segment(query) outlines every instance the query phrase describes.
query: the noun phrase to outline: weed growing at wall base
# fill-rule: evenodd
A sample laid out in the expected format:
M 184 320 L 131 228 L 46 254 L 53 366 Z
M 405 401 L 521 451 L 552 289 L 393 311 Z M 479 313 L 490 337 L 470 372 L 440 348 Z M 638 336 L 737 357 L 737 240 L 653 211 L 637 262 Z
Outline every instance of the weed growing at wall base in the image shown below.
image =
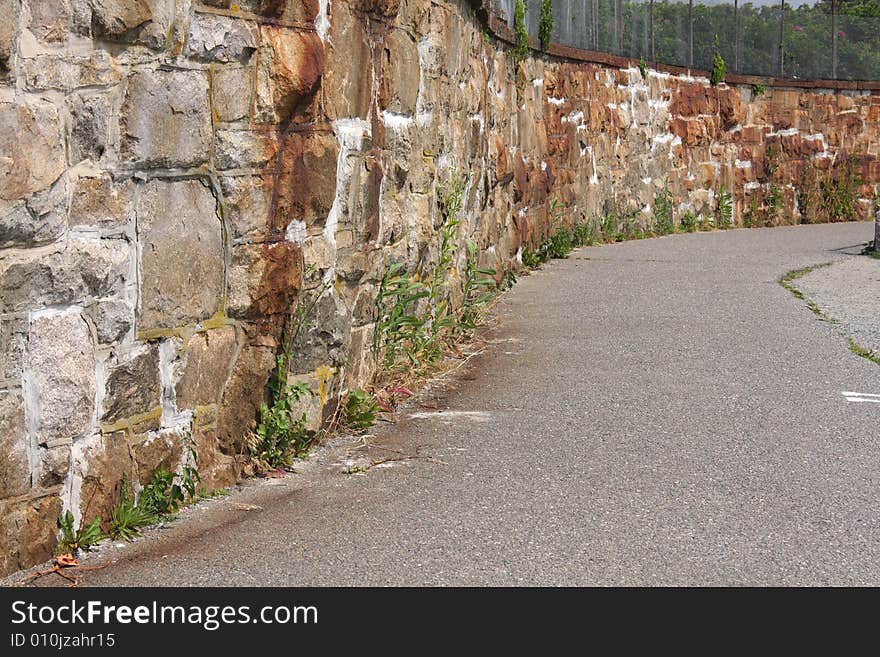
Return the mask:
M 96 517 L 87 525 L 78 530 L 74 530 L 74 517 L 69 509 L 57 519 L 57 525 L 60 532 L 59 542 L 54 551 L 56 555 L 72 554 L 81 549 L 87 549 L 99 543 L 106 538 L 101 529 L 100 519 Z

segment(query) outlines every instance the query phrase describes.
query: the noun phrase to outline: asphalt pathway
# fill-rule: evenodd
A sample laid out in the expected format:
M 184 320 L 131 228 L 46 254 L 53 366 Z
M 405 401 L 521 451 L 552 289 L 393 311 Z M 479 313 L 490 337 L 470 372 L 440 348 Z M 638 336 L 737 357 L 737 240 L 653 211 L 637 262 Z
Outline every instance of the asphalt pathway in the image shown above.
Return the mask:
M 180 519 L 124 548 L 106 546 L 86 562 L 107 568 L 80 573 L 80 585 L 733 585 L 880 584 L 880 404 L 849 402 L 843 391 L 880 395 L 880 366 L 850 352 L 846 339 L 776 282 L 788 270 L 852 258 L 872 236 L 873 225 L 864 223 L 743 230 L 686 235 L 586 248 L 522 279 L 497 305 L 497 326 L 489 332 L 487 349 L 445 382 L 430 386 L 402 411 L 398 424 L 381 427 L 363 440 L 335 439 L 288 478 L 248 483 L 232 494 L 188 509 Z

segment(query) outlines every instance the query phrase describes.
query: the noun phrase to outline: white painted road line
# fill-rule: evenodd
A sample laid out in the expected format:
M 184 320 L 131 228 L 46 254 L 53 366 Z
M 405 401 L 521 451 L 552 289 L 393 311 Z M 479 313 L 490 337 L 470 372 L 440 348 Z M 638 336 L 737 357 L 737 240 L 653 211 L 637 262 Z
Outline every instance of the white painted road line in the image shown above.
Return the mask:
M 842 395 L 846 397 L 847 401 L 857 403 L 861 402 L 876 403 L 880 403 L 880 394 L 862 393 L 842 391 Z

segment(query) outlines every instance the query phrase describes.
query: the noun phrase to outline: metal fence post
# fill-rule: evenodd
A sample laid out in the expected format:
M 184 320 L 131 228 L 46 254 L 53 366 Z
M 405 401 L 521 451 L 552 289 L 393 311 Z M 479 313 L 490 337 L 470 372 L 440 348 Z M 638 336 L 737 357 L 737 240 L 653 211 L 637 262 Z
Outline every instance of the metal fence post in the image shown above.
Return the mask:
M 738 0 L 734 0 L 734 71 L 739 74 L 740 70 L 740 65 L 739 61 L 740 57 L 740 32 L 738 6 Z
M 832 79 L 837 79 L 838 55 L 837 51 L 838 47 L 837 11 L 837 0 L 832 0 L 831 6 L 832 14 Z
M 688 66 L 693 67 L 694 58 L 693 53 L 693 0 L 689 0 L 688 15 Z
M 784 77 L 784 27 L 785 5 L 785 0 L 780 0 L 780 19 L 779 23 L 780 27 L 779 35 L 780 41 L 779 45 L 778 62 L 779 77 Z

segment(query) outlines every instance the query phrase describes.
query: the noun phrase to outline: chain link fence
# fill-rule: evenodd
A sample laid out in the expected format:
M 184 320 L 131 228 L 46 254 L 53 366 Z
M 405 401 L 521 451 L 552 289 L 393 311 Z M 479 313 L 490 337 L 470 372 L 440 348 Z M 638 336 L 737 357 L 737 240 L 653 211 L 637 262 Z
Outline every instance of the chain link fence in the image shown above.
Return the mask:
M 880 0 L 644 0 L 552 0 L 553 41 L 561 45 L 602 52 L 664 64 L 712 70 L 715 53 L 720 53 L 729 73 L 807 79 L 880 80 Z M 538 36 L 542 0 L 521 0 L 525 8 L 525 26 L 530 36 Z M 514 29 L 514 11 L 517 0 L 492 0 L 493 8 Z

